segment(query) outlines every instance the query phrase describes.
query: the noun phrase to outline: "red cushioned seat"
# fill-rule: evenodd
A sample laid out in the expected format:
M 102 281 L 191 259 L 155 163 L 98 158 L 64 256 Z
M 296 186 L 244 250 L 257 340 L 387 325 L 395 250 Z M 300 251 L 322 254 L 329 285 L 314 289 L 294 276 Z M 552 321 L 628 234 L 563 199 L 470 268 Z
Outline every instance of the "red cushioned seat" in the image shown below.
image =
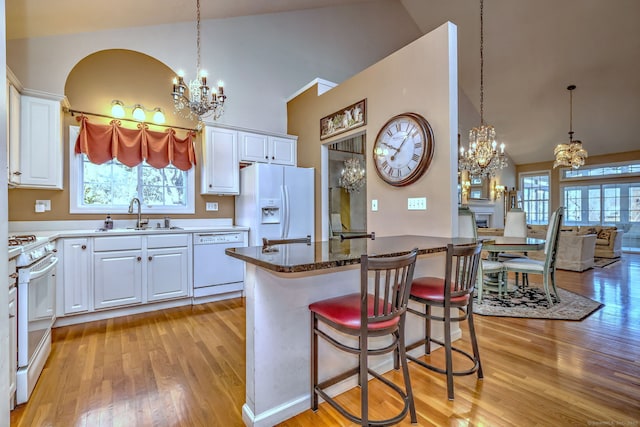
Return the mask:
M 361 320 L 360 309 L 360 293 L 346 295 L 313 303 L 308 308 L 313 312 L 339 325 L 352 329 L 359 329 Z M 383 329 L 395 325 L 399 322 L 399 316 L 387 321 L 371 323 L 369 325 L 371 330 Z M 373 313 L 374 299 L 372 295 L 368 295 L 368 315 L 372 317 Z M 381 299 L 380 306 L 385 303 Z
M 420 277 L 414 279 L 411 286 L 410 296 L 426 300 L 444 302 L 444 279 L 435 277 Z M 451 298 L 451 302 L 456 305 L 461 304 L 466 304 L 469 298 L 468 294 Z

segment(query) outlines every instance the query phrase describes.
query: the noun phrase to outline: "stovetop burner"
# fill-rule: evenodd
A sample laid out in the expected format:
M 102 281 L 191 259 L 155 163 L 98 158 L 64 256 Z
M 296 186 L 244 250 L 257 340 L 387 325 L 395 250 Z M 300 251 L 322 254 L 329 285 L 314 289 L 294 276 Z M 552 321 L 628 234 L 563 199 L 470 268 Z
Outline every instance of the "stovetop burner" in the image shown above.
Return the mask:
M 35 235 L 17 235 L 15 236 L 10 236 L 8 240 L 8 245 L 11 246 L 18 246 L 26 244 L 24 243 L 29 243 L 36 242 L 36 239 L 37 240 Z

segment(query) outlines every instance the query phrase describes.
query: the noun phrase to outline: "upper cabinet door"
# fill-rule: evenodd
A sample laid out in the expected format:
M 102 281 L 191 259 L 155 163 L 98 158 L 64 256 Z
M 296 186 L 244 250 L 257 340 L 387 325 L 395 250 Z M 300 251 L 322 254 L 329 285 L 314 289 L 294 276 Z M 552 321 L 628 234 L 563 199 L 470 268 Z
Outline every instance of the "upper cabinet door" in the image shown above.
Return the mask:
M 240 155 L 240 161 L 251 162 L 269 162 L 269 149 L 268 147 L 269 137 L 266 135 L 254 133 L 242 132 L 238 132 L 238 139 Z
M 58 101 L 23 95 L 21 99 L 20 136 L 20 187 L 54 189 L 62 189 L 63 165 L 61 127 L 61 105 Z
M 206 194 L 235 195 L 239 194 L 239 166 L 237 140 L 237 131 L 224 128 L 206 127 L 204 133 L 202 176 L 201 193 Z
M 269 146 L 270 152 L 269 154 L 270 162 L 275 164 L 297 166 L 297 152 L 296 150 L 297 142 L 295 138 L 274 137 L 273 136 L 269 138 L 270 142 Z
M 249 162 L 257 162 L 296 166 L 296 137 L 284 137 L 272 136 L 264 134 L 247 132 L 239 132 L 238 137 L 239 143 L 240 161 Z
M 21 103 L 21 96 L 19 92 L 13 84 L 8 84 L 8 95 L 9 101 L 7 121 L 8 138 L 7 147 L 7 176 L 9 185 L 19 185 L 21 181 L 20 160 L 20 125 Z

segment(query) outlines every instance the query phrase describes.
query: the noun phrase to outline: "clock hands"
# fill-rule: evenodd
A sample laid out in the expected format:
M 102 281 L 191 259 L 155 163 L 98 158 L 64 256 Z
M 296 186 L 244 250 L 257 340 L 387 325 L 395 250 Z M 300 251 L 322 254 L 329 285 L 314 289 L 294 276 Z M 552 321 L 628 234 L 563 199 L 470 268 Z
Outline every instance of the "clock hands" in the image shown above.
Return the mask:
M 404 138 L 401 143 L 397 148 L 393 147 L 395 149 L 395 153 L 390 157 L 390 160 L 393 161 L 395 160 L 395 155 L 398 154 L 398 153 L 408 138 L 410 134 L 408 132 L 407 134 Z

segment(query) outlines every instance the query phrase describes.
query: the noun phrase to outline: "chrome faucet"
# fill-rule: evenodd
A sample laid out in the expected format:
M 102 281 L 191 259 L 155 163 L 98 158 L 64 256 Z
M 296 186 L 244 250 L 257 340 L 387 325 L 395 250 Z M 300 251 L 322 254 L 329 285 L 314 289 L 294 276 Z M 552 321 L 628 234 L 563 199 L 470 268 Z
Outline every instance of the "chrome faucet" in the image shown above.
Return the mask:
M 128 209 L 128 213 L 131 214 L 133 213 L 133 209 L 134 203 L 138 202 L 137 203 L 137 220 L 135 228 L 137 229 L 141 228 L 141 205 L 140 200 L 136 197 L 134 197 L 131 201 Z

